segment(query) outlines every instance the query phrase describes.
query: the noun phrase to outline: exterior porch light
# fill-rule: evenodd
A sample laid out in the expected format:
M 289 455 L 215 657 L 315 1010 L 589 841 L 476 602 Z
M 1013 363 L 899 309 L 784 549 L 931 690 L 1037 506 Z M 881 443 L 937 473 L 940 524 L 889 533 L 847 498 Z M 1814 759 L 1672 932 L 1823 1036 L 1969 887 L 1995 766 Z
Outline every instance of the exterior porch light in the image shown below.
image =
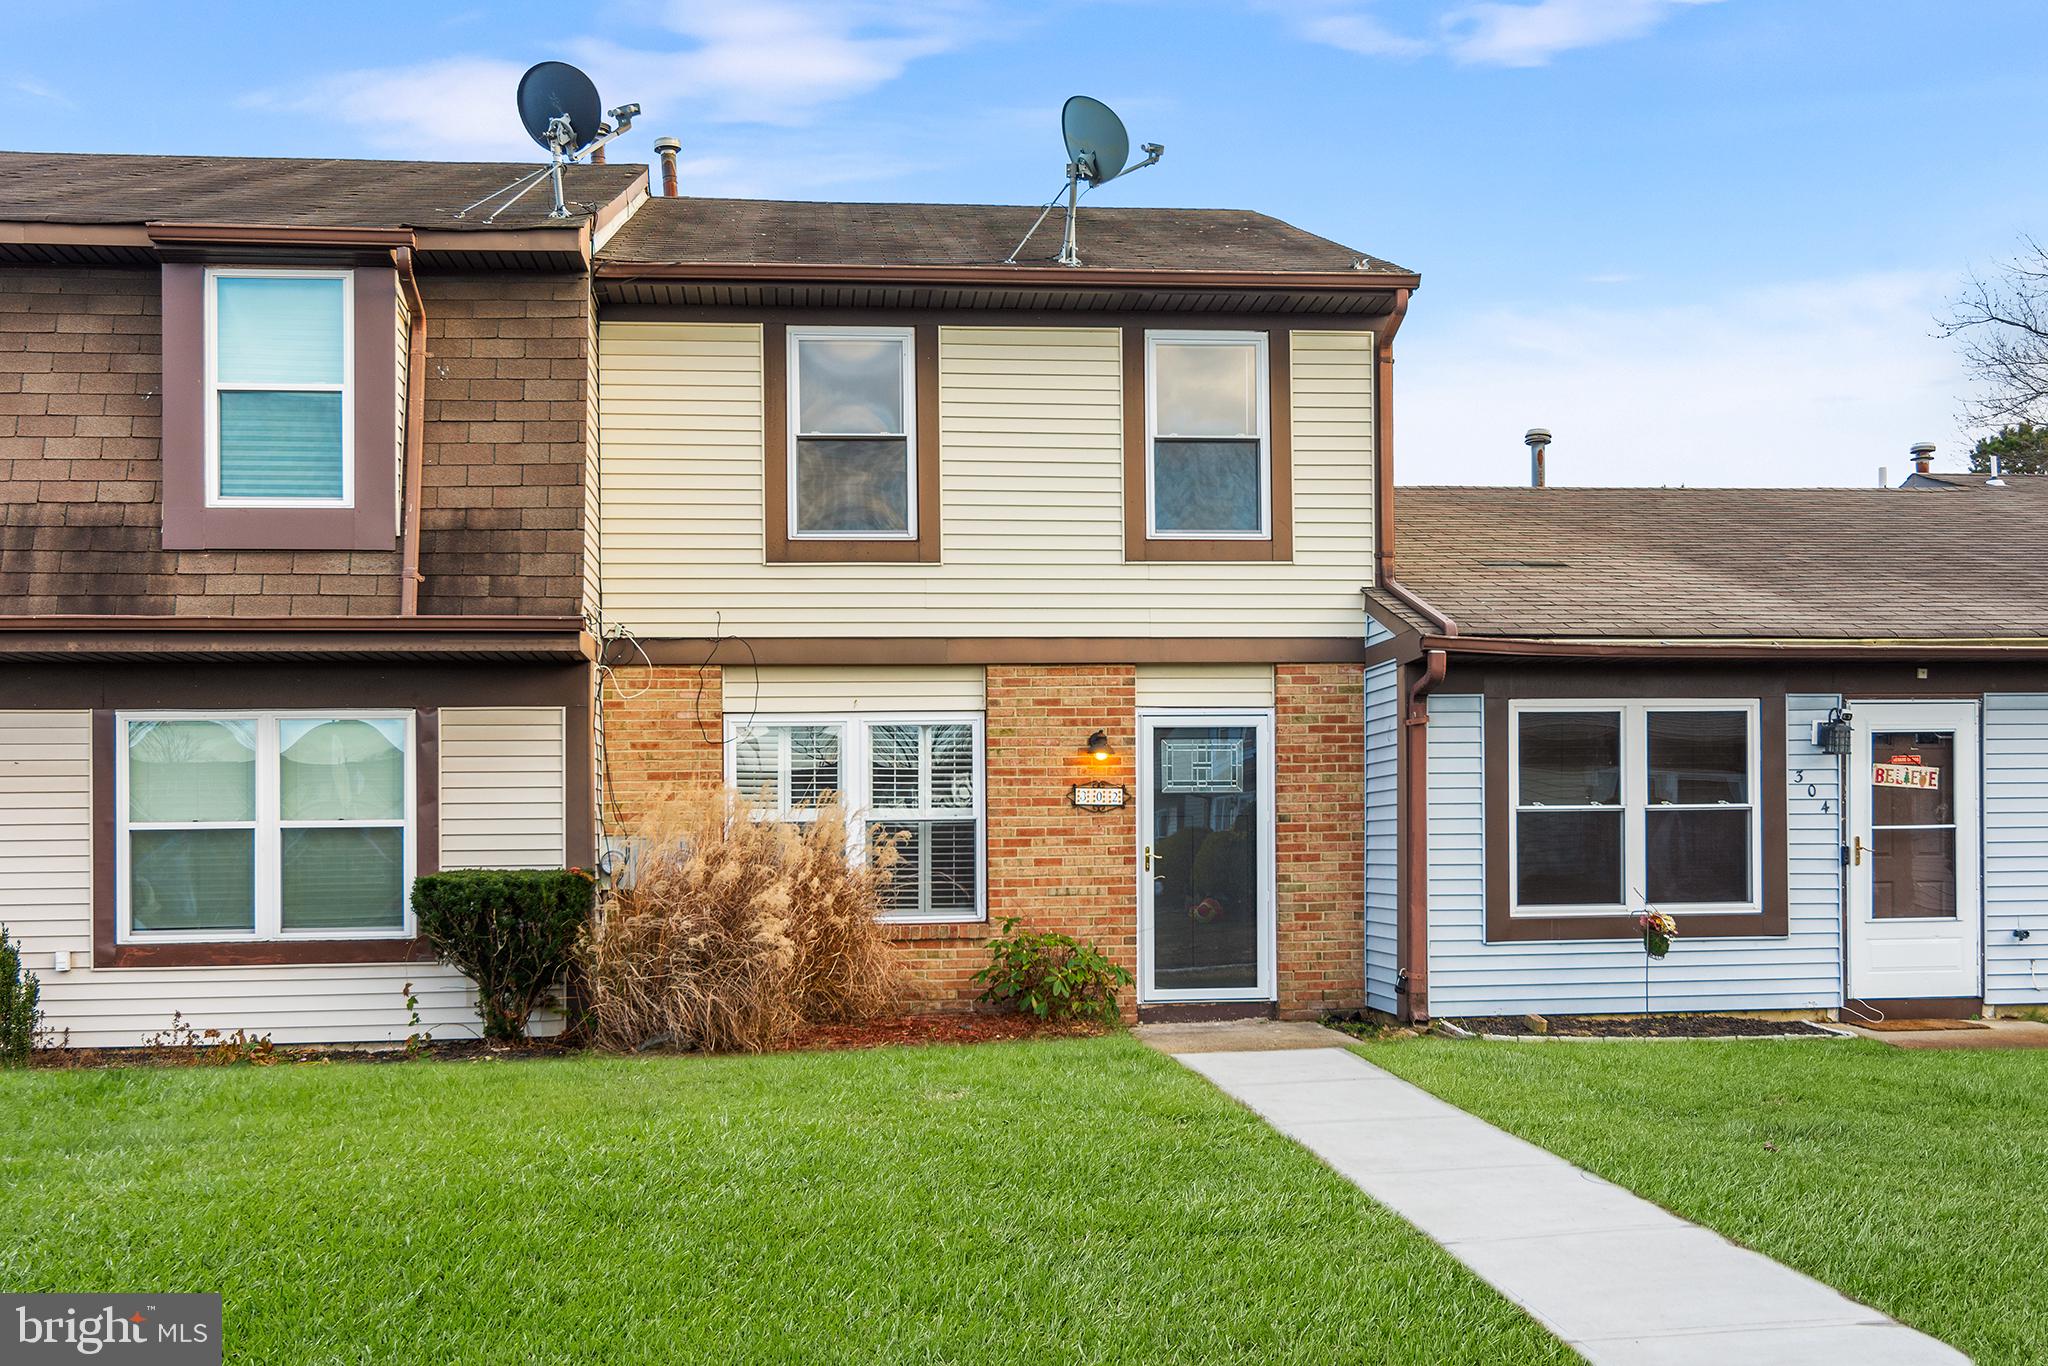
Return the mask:
M 1852 751 L 1852 732 L 1853 714 L 1836 707 L 1827 720 L 1814 723 L 1814 745 L 1826 755 L 1849 755 Z
M 1097 730 L 1089 737 L 1085 749 L 1094 760 L 1101 762 L 1109 760 L 1113 752 L 1105 731 Z

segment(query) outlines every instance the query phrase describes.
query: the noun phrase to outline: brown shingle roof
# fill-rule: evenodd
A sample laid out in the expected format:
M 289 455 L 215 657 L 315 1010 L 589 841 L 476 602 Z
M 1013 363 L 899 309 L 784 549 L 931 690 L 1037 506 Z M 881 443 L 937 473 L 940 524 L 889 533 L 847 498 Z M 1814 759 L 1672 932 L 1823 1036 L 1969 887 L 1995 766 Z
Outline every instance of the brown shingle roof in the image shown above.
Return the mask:
M 483 222 L 484 209 L 458 220 L 453 212 L 536 168 L 537 163 L 501 163 L 0 152 L 0 222 L 93 224 L 214 223 L 303 227 L 413 227 L 445 230 L 534 228 L 563 223 L 546 217 L 552 205 L 548 187 L 540 185 L 491 223 Z M 585 214 L 627 192 L 646 169 L 638 164 L 568 167 L 564 194 L 573 213 Z
M 2010 476 L 2004 489 L 1965 484 L 1944 489 L 1549 489 L 1402 487 L 1396 500 L 1396 573 L 1400 581 L 1453 618 L 1462 634 L 1561 638 L 1968 639 L 2048 636 L 2048 476 Z
M 840 203 L 684 197 L 650 199 L 610 241 L 600 257 L 612 265 L 681 264 L 868 266 L 1001 266 L 1040 212 L 1038 207 L 959 204 Z M 1262 214 L 1243 210 L 1144 208 L 1083 205 L 1077 239 L 1084 265 L 1105 269 L 1343 273 L 1406 275 L 1401 268 Z M 1064 221 L 1058 211 L 1047 217 L 1018 258 L 1019 265 L 1051 265 L 1059 253 Z

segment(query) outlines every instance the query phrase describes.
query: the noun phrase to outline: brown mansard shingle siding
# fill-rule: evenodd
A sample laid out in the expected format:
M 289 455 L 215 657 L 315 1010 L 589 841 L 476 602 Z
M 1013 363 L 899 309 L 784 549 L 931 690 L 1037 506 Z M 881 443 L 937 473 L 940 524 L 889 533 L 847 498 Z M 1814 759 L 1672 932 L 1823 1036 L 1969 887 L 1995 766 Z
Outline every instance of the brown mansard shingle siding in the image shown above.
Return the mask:
M 397 608 L 399 552 L 259 550 L 166 551 L 162 548 L 160 276 L 156 270 L 23 268 L 0 269 L 0 602 L 0 614 L 283 616 L 393 615 Z M 423 613 L 574 615 L 583 598 L 582 538 L 590 350 L 587 291 L 580 276 L 426 276 L 421 279 L 429 317 L 422 522 Z

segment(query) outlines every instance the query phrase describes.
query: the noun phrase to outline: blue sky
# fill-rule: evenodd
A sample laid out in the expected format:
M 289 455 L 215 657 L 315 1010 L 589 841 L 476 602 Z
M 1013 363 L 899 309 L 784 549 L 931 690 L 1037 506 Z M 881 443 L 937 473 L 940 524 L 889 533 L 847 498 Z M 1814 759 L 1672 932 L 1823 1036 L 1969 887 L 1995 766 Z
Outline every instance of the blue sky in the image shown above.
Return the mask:
M 1106 203 L 1254 207 L 1421 271 L 1424 280 L 1397 348 L 1397 453 L 1402 482 L 1518 482 L 1526 476 L 1525 427 L 1553 428 L 1552 478 L 1567 483 L 1872 483 L 1881 464 L 1899 478 L 1910 442 L 1932 438 L 1953 465 L 1967 442 L 1956 415 L 1965 384 L 1935 319 L 1967 269 L 1992 267 L 2028 230 L 2048 235 L 2048 7 L 2016 0 L 1955 4 L 1838 0 L 1342 0 L 1005 4 L 972 0 L 447 6 L 360 0 L 346 6 L 213 5 L 229 22 L 198 23 L 185 7 L 74 0 L 12 14 L 0 73 L 17 145 L 38 150 L 531 158 L 509 104 L 518 71 L 548 56 L 584 64 L 610 102 L 637 98 L 647 112 L 613 159 L 644 158 L 658 133 L 684 141 L 684 192 L 807 198 L 1039 201 L 1059 180 L 1058 104 L 1081 91 L 1116 105 L 1138 139 L 1167 144 L 1163 165 L 1099 191 Z

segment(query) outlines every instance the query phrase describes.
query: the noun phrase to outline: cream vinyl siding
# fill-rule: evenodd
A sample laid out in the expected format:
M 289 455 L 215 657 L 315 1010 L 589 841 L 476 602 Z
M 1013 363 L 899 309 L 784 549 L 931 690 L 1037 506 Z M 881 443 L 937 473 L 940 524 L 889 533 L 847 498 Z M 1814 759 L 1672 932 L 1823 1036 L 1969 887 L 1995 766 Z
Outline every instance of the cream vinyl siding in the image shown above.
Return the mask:
M 1136 703 L 1141 707 L 1265 708 L 1274 705 L 1274 671 L 1271 665 L 1138 665 L 1135 678 Z
M 620 321 L 601 324 L 601 388 L 603 592 L 607 615 L 644 636 L 877 637 L 1044 637 L 1303 636 L 1359 638 L 1365 629 L 1359 590 L 1372 574 L 1372 338 L 1366 332 L 1293 333 L 1294 563 L 1124 561 L 1122 424 L 1144 416 L 1122 413 L 1121 335 L 1114 327 L 945 327 L 940 330 L 941 564 L 764 564 L 762 330 L 756 325 Z
M 443 708 L 440 712 L 440 855 L 443 868 L 551 868 L 565 865 L 565 715 L 561 708 Z
M 392 964 L 94 969 L 91 965 L 92 779 L 89 712 L 0 712 L 0 921 L 21 944 L 27 967 L 40 979 L 46 1025 L 78 1046 L 128 1046 L 169 1028 L 175 1011 L 195 1030 L 246 1031 L 282 1043 L 401 1042 L 411 1028 L 401 988 L 409 981 L 420 1000 L 421 1027 L 444 1039 L 477 1034 L 473 987 L 455 970 L 430 962 Z M 487 770 L 497 775 L 492 789 L 457 781 L 442 792 L 443 866 L 496 862 L 496 866 L 561 866 L 562 714 L 559 709 L 465 710 L 442 712 L 444 764 L 453 738 L 459 776 Z M 541 817 L 513 822 L 523 833 L 487 839 L 448 833 L 486 823 L 486 807 L 545 807 L 552 780 L 552 827 Z M 71 971 L 55 972 L 54 954 L 71 953 Z M 548 1032 L 552 1022 L 536 1019 L 536 1032 Z
M 985 670 L 979 666 L 790 668 L 774 667 L 756 669 L 729 665 L 724 670 L 724 706 L 727 716 L 743 720 L 753 714 L 812 714 L 866 712 L 977 711 L 985 710 Z

